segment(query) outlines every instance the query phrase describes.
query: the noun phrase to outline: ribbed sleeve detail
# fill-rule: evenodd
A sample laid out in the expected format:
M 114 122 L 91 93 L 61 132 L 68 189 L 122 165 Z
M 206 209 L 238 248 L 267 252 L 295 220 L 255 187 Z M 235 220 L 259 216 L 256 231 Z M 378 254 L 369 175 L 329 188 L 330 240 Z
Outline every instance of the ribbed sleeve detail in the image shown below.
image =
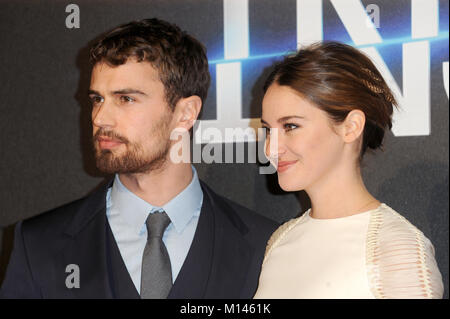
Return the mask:
M 366 248 L 366 266 L 370 289 L 376 298 L 401 299 L 426 298 L 442 298 L 443 292 L 442 278 L 436 263 L 434 255 L 434 247 L 424 234 L 402 216 L 387 206 L 383 205 L 371 214 L 367 235 Z

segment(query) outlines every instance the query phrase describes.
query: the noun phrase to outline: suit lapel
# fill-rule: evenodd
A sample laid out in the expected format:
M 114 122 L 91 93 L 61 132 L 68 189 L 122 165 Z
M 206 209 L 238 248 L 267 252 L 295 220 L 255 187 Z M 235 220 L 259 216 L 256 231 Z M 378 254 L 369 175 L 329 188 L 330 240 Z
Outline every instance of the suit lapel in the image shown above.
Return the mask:
M 62 268 L 69 264 L 74 264 L 78 266 L 80 271 L 80 288 L 65 289 L 64 293 L 67 297 L 78 298 L 134 298 L 139 297 L 126 268 L 121 256 L 108 222 L 106 215 L 106 195 L 108 188 L 112 186 L 113 180 L 109 181 L 86 199 L 68 226 L 65 232 L 67 236 L 67 245 L 62 249 L 60 259 Z
M 233 208 L 229 206 L 226 202 L 205 185 L 204 188 L 211 200 L 211 205 L 214 212 L 215 231 L 214 246 L 214 254 L 209 281 L 206 292 L 205 298 L 241 298 L 242 289 L 246 281 L 247 274 L 254 252 L 245 238 L 245 234 L 249 231 Z
M 62 251 L 62 261 L 64 269 L 69 264 L 78 266 L 80 277 L 80 287 L 68 289 L 69 291 L 68 297 L 77 298 L 112 298 L 112 292 L 110 287 L 107 267 L 105 223 L 102 211 L 95 218 L 91 219 L 89 223 L 77 234 L 69 239 L 67 244 Z
M 246 276 L 247 271 L 252 255 L 249 245 L 244 238 L 246 228 L 233 209 L 219 199 L 203 182 L 202 185 L 204 196 L 203 203 L 199 220 L 192 244 L 187 256 L 168 298 L 186 299 L 191 298 L 195 299 L 206 298 L 239 298 Z
M 209 197 L 204 195 L 203 202 L 199 219 L 192 243 L 188 253 L 181 269 L 168 296 L 169 299 L 199 299 L 204 298 L 207 288 L 208 280 L 211 270 L 213 256 L 214 226 L 214 213 L 212 209 Z

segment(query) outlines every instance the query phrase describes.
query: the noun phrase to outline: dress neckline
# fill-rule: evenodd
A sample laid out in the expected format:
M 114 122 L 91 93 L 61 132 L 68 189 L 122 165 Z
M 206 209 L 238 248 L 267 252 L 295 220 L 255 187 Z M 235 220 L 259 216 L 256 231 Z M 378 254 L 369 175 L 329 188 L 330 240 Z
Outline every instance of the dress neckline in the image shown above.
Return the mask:
M 322 219 L 311 217 L 310 212 L 311 212 L 311 208 L 306 211 L 303 216 L 307 219 L 317 222 L 325 222 L 340 221 L 352 219 L 361 217 L 369 214 L 382 208 L 386 207 L 386 203 L 381 203 L 379 206 L 373 209 L 343 217 L 331 218 Z

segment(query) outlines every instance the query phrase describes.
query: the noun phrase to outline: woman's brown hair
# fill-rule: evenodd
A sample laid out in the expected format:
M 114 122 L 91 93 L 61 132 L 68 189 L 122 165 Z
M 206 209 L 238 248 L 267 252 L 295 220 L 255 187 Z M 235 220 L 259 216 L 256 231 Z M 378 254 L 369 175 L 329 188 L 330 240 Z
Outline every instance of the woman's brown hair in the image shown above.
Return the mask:
M 264 88 L 265 93 L 271 84 L 276 83 L 283 86 L 287 86 L 295 90 L 326 113 L 336 123 L 342 123 L 350 111 L 357 109 L 363 111 L 366 118 L 360 155 L 360 161 L 368 148 L 375 149 L 381 147 L 386 126 L 391 130 L 393 106 L 398 106 L 393 94 L 380 73 L 370 59 L 360 51 L 348 45 L 336 42 L 325 42 L 311 45 L 300 50 L 294 56 L 289 56 L 275 66 L 265 83 Z

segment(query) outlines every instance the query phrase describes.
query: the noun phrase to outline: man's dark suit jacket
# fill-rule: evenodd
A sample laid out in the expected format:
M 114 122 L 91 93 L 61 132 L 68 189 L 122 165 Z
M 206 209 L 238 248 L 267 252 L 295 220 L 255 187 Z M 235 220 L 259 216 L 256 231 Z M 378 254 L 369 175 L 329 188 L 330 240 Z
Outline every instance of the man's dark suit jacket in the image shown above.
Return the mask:
M 106 216 L 106 194 L 113 181 L 110 181 L 91 195 L 17 224 L 15 231 L 14 247 L 0 294 L 1 298 L 140 298 L 123 261 Z M 256 290 L 261 266 L 267 240 L 278 225 L 274 222 L 261 216 L 214 193 L 207 185 L 201 182 L 204 197 L 200 216 L 191 247 L 173 286 L 168 298 L 252 298 Z M 67 288 L 66 279 L 73 271 L 65 268 L 71 264 L 79 265 L 80 288 Z

